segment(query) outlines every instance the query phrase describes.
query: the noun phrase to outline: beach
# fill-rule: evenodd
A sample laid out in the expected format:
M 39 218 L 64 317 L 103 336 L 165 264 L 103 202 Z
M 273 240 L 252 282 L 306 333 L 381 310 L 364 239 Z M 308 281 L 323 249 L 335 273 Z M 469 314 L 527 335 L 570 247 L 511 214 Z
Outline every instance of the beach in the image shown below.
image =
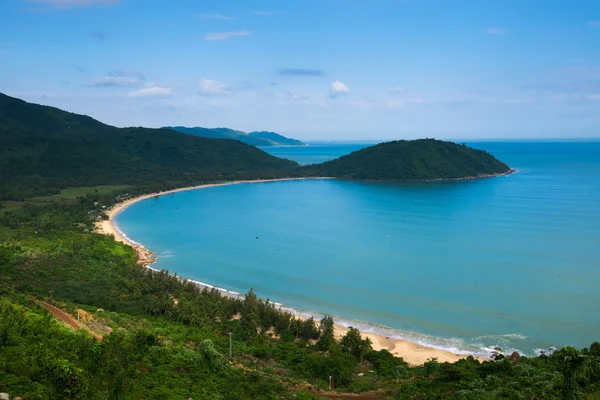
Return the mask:
M 128 238 L 124 233 L 119 230 L 115 224 L 115 218 L 128 207 L 137 202 L 157 196 L 186 191 L 219 186 L 249 183 L 259 183 L 280 181 L 314 179 L 330 179 L 328 178 L 288 178 L 284 179 L 278 179 L 239 181 L 195 186 L 176 189 L 159 193 L 153 193 L 133 198 L 117 204 L 107 211 L 108 220 L 101 220 L 96 223 L 96 230 L 100 233 L 113 236 L 115 240 L 129 245 L 136 249 L 138 256 L 139 263 L 149 268 L 156 258 L 153 252 Z M 469 355 L 455 354 L 451 352 L 424 346 L 418 343 L 394 338 L 369 332 L 361 332 L 362 337 L 370 339 L 374 350 L 386 349 L 395 355 L 401 357 L 411 365 L 421 365 L 428 360 L 435 358 L 439 362 L 455 362 Z M 339 340 L 349 329 L 336 323 L 335 334 Z M 229 292 L 224 291 L 225 295 L 235 295 Z M 199 285 L 211 286 L 198 282 Z M 487 359 L 479 358 L 481 362 Z

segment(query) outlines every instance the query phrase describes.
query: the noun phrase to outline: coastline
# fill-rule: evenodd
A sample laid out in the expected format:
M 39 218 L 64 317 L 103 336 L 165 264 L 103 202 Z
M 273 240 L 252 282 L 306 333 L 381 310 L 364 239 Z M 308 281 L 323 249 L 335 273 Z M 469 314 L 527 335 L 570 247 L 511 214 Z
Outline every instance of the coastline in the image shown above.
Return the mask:
M 138 257 L 138 263 L 148 268 L 156 270 L 150 266 L 156 261 L 155 253 L 130 239 L 115 225 L 115 218 L 128 207 L 138 202 L 157 196 L 181 192 L 214 187 L 248 183 L 261 183 L 283 181 L 321 179 L 335 179 L 330 177 L 304 178 L 288 178 L 257 180 L 247 180 L 192 186 L 139 196 L 116 204 L 105 212 L 109 219 L 97 221 L 95 225 L 96 232 L 107 235 L 112 235 L 116 241 L 129 245 L 135 249 Z M 469 356 L 471 354 L 456 354 L 452 352 L 429 347 L 407 340 L 394 338 L 380 334 L 361 330 L 361 336 L 372 340 L 372 346 L 375 351 L 385 349 L 396 356 L 401 357 L 412 366 L 421 365 L 428 360 L 434 358 L 439 362 L 448 362 L 452 363 Z M 335 322 L 334 333 L 338 340 L 350 329 L 341 324 L 339 320 Z M 226 296 L 240 296 L 239 293 L 217 288 Z M 296 317 L 305 318 L 302 314 L 295 310 L 283 307 L 288 311 L 292 312 Z M 201 282 L 190 280 L 201 286 L 212 288 L 213 286 Z M 489 361 L 489 358 L 474 357 L 481 361 Z

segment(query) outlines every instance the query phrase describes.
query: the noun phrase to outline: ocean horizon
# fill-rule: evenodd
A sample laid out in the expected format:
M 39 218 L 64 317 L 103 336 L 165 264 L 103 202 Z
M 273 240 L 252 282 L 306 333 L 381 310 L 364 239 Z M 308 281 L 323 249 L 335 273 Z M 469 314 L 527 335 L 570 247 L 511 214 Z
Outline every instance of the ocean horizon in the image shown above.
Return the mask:
M 133 204 L 115 219 L 120 229 L 133 240 L 158 253 L 155 267 L 212 286 L 243 294 L 253 287 L 257 294 L 305 315 L 333 315 L 340 324 L 457 353 L 488 356 L 496 346 L 529 355 L 563 345 L 587 346 L 596 340 L 600 325 L 600 295 L 596 289 L 600 280 L 600 256 L 596 249 L 600 241 L 600 143 L 596 142 L 466 142 L 473 147 L 486 150 L 519 171 L 511 176 L 467 181 L 424 182 L 362 182 L 339 180 L 306 180 L 223 186 L 163 195 Z M 327 161 L 374 143 L 325 143 L 306 146 L 264 148 L 266 152 L 306 164 Z

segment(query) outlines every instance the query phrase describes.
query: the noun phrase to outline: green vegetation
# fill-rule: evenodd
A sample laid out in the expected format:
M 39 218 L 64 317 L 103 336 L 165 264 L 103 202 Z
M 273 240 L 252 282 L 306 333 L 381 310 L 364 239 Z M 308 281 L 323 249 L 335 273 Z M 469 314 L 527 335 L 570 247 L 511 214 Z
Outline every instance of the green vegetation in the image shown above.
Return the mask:
M 201 138 L 165 129 L 127 128 L 120 129 L 105 125 L 88 117 L 62 111 L 55 108 L 32 104 L 0 94 L 0 200 L 21 200 L 32 197 L 53 195 L 63 188 L 78 186 L 117 185 L 154 185 L 160 181 L 160 189 L 177 187 L 208 182 L 239 179 L 273 178 L 292 175 L 298 166 L 295 162 L 274 157 L 254 147 L 236 141 Z
M 94 232 L 94 224 L 105 216 L 104 211 L 113 204 L 141 194 L 205 181 L 309 174 L 295 164 L 266 155 L 258 149 L 234 141 L 203 139 L 164 130 L 111 128 L 89 118 L 0 96 L 0 199 L 0 259 L 0 391 L 25 399 L 304 399 L 317 399 L 328 388 L 330 375 L 336 392 L 371 392 L 397 399 L 597 399 L 600 394 L 600 343 L 582 351 L 569 347 L 536 358 L 499 356 L 495 361 L 481 363 L 471 357 L 451 365 L 433 360 L 414 368 L 385 350 L 373 351 L 370 340 L 363 340 L 354 328 L 338 341 L 334 336 L 332 318 L 300 320 L 250 291 L 242 298 L 229 298 L 163 271 L 157 272 L 138 265 L 135 249 Z M 78 307 L 94 316 L 88 327 L 104 337 L 98 342 L 86 331 L 72 331 L 39 306 L 41 299 L 73 314 Z M 430 155 L 431 146 L 459 164 L 452 147 L 442 142 L 416 141 L 415 149 Z M 478 173 L 495 170 L 488 156 L 466 149 L 462 151 L 490 168 L 469 170 Z M 395 143 L 373 147 L 393 158 Z M 372 174 L 368 157 L 359 159 L 366 174 Z M 228 359 L 230 331 L 233 338 L 233 359 Z
M 171 129 L 176 131 L 201 137 L 221 139 L 233 139 L 250 145 L 257 146 L 293 145 L 301 145 L 305 144 L 297 140 L 288 138 L 273 132 L 268 132 L 264 131 L 248 133 L 227 128 L 213 128 L 191 127 L 176 126 L 174 127 L 163 127 L 166 129 Z
M 248 136 L 256 138 L 259 138 L 270 141 L 274 145 L 304 145 L 304 143 L 298 140 L 292 139 L 278 134 L 274 132 L 262 131 L 248 132 Z
M 462 145 L 433 139 L 421 139 L 410 141 L 403 140 L 383 143 L 357 151 L 332 161 L 305 167 L 305 172 L 310 175 L 327 176 L 348 179 L 390 180 L 418 180 L 451 179 L 474 177 L 506 173 L 510 171 L 510 167 L 499 161 L 489 153 Z
M 235 140 L 223 140 L 199 137 L 167 129 L 117 128 L 103 124 L 89 117 L 66 112 L 55 108 L 32 104 L 0 94 L 0 201 L 16 201 L 60 195 L 60 191 L 67 188 L 97 186 L 134 186 L 149 192 L 220 181 L 268 178 L 326 176 L 354 179 L 397 180 L 453 178 L 469 177 L 506 172 L 510 168 L 487 153 L 451 143 L 433 140 L 401 141 L 380 144 L 322 164 L 303 167 L 294 162 L 272 156 L 254 147 Z M 259 137 L 278 138 L 277 134 L 266 132 L 253 132 L 252 140 L 266 140 Z

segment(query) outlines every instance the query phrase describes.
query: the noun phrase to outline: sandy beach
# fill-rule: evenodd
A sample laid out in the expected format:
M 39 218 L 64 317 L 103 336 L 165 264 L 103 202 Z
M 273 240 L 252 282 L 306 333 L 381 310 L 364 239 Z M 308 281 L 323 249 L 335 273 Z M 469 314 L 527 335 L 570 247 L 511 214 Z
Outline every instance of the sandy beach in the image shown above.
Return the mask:
M 237 181 L 215 184 L 210 184 L 181 188 L 163 192 L 144 195 L 117 204 L 107 211 L 108 220 L 101 220 L 96 223 L 96 231 L 100 233 L 113 236 L 115 240 L 132 246 L 137 251 L 139 263 L 149 267 L 156 259 L 154 253 L 129 239 L 113 224 L 117 215 L 134 203 L 157 196 L 186 191 L 228 185 L 248 183 L 259 183 L 281 181 L 313 179 L 331 179 L 329 178 L 285 178 L 279 179 Z M 429 359 L 436 358 L 438 362 L 454 362 L 467 357 L 467 355 L 460 355 L 445 351 L 423 346 L 419 344 L 405 340 L 400 340 L 369 332 L 361 332 L 362 338 L 369 338 L 372 342 L 373 349 L 377 351 L 385 349 L 402 358 L 411 365 L 421 365 Z M 336 323 L 335 328 L 335 334 L 338 339 L 345 335 L 348 329 Z M 480 361 L 485 361 L 485 358 L 479 358 Z

